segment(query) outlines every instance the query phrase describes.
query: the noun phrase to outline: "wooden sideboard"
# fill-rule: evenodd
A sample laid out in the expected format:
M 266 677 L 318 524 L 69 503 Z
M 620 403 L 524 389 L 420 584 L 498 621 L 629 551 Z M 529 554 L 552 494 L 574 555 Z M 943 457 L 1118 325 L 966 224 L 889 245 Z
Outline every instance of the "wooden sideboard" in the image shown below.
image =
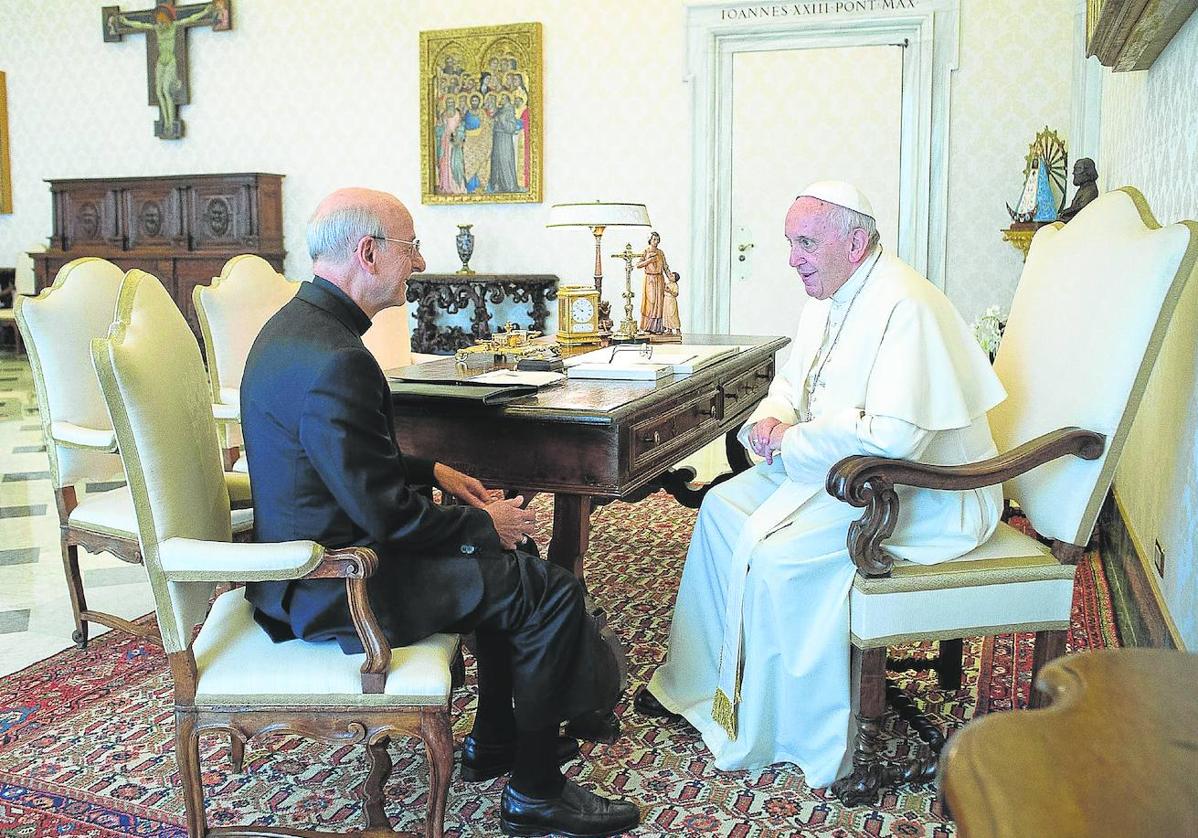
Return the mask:
M 49 180 L 52 197 L 53 229 L 47 252 L 33 252 L 37 291 L 51 284 L 60 267 L 73 259 L 89 256 L 104 258 L 127 270 L 138 268 L 158 277 L 175 300 L 198 337 L 199 331 L 192 303 L 192 289 L 218 276 L 225 262 L 233 256 L 249 252 L 261 256 L 282 273 L 284 259 L 281 193 L 282 174 L 241 173 L 87 179 Z

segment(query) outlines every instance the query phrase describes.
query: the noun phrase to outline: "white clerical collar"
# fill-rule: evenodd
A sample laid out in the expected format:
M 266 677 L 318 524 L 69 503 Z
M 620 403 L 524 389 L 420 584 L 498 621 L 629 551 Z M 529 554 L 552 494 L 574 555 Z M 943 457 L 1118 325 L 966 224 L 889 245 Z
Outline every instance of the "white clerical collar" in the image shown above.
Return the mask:
M 845 306 L 852 300 L 870 275 L 872 268 L 881 255 L 882 249 L 880 244 L 874 247 L 874 252 L 863 261 L 849 278 L 830 298 L 833 308 L 839 308 Z

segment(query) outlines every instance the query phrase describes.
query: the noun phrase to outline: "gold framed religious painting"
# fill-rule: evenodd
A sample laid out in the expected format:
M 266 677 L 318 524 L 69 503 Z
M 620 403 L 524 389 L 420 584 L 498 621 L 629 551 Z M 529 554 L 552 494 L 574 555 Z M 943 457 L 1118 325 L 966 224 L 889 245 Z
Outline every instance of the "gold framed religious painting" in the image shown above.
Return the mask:
M 420 77 L 422 203 L 435 204 L 542 202 L 543 83 L 542 26 L 538 22 L 420 32 Z
M 6 84 L 6 77 L 4 72 L 0 72 L 0 214 L 13 213 L 9 144 Z

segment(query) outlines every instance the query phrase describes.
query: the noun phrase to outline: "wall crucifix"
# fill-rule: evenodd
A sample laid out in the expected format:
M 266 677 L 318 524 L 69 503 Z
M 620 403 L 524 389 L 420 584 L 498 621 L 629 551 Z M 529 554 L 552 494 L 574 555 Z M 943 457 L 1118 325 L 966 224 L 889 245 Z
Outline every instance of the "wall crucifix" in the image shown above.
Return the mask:
M 127 34 L 146 34 L 149 104 L 159 107 L 159 118 L 155 123 L 155 136 L 164 139 L 180 139 L 184 132 L 184 123 L 178 115 L 178 106 L 189 103 L 187 48 L 186 30 L 196 26 L 211 26 L 214 31 L 226 31 L 232 28 L 231 0 L 225 0 L 176 6 L 175 0 L 164 0 L 151 9 L 125 13 L 116 5 L 101 8 L 104 42 L 119 42 Z

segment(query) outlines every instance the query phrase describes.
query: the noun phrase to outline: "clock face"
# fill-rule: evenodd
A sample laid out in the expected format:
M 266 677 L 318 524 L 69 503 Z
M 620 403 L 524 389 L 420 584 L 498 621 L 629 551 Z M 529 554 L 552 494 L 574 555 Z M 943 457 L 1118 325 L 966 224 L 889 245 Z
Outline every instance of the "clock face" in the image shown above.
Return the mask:
M 575 324 L 589 323 L 594 315 L 594 305 L 590 299 L 582 298 L 572 301 L 570 308 L 570 316 Z

